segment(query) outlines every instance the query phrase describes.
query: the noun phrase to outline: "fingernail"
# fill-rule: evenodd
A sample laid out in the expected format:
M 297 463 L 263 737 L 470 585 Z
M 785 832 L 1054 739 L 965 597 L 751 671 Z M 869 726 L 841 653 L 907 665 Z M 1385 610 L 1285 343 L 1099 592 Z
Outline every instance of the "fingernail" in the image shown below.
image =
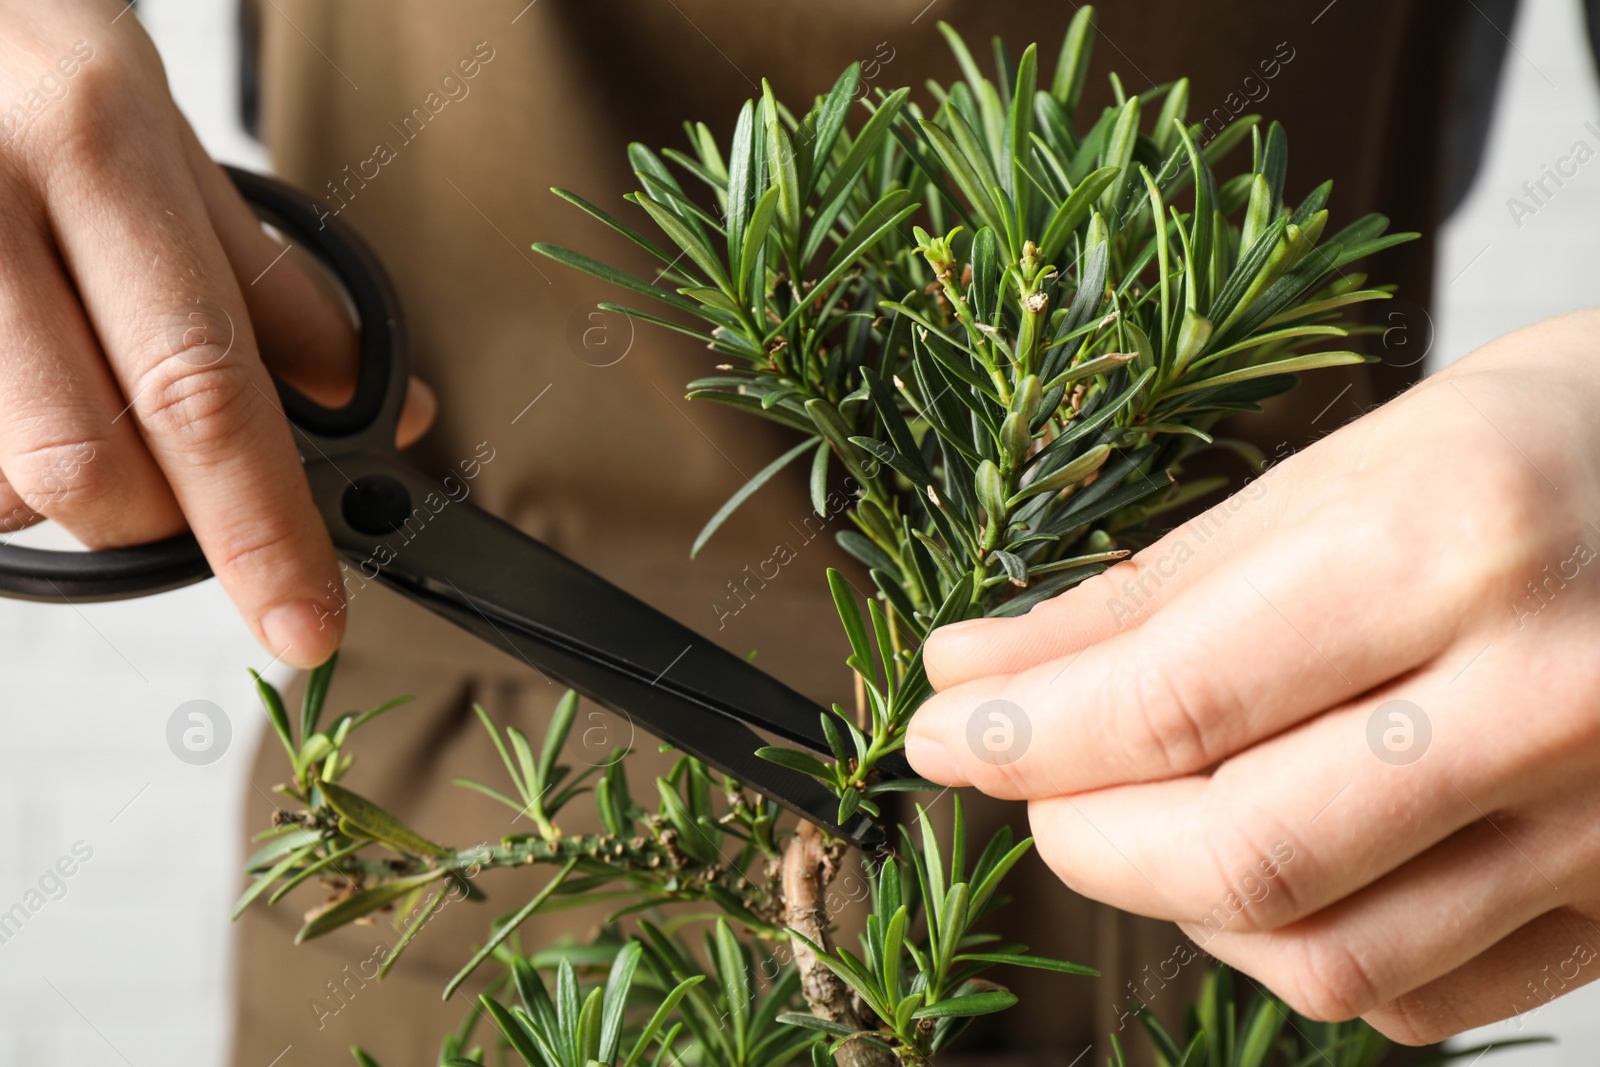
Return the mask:
M 291 665 L 303 669 L 310 669 L 324 662 L 331 652 L 337 634 L 324 622 L 323 616 L 327 614 L 311 601 L 298 600 L 278 605 L 267 612 L 261 619 L 261 628 L 269 650 Z
M 950 784 L 956 780 L 956 765 L 949 752 L 942 744 L 921 734 L 909 734 L 906 740 L 905 754 L 913 768 L 920 776 L 941 784 Z

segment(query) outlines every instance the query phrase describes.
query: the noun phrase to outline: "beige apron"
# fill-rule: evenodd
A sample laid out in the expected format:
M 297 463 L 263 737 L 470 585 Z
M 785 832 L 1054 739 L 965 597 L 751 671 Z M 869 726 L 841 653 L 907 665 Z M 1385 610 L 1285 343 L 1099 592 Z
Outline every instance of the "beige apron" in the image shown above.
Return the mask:
M 261 6 L 264 132 L 280 170 L 369 238 L 392 275 L 408 311 L 415 369 L 439 389 L 440 420 L 413 458 L 436 473 L 479 459 L 471 500 L 509 520 L 821 700 L 849 700 L 844 644 L 822 576 L 843 558 L 810 511 L 799 471 L 766 487 L 691 562 L 687 551 L 704 519 L 789 441 L 752 417 L 683 399 L 685 382 L 709 369 L 709 354 L 676 334 L 592 315 L 595 301 L 620 294 L 528 250 L 534 240 L 552 241 L 641 272 L 650 266 L 634 248 L 546 191 L 562 185 L 621 215 L 633 181 L 624 146 L 680 144 L 682 119 L 702 119 L 725 138 L 738 105 L 768 77 L 790 102 L 825 91 L 844 64 L 860 59 L 874 83 L 892 86 L 957 76 L 934 22 L 952 20 L 983 57 L 991 34 L 1041 42 L 1049 65 L 1073 5 L 962 0 L 743 0 L 634 0 L 626 3 L 274 0 Z M 1396 151 L 1420 130 L 1437 130 L 1454 21 L 1411 4 L 1346 0 L 1314 25 L 1299 4 L 1120 1 L 1103 6 L 1095 70 L 1119 69 L 1129 87 L 1191 74 L 1195 112 L 1259 110 L 1284 120 L 1292 134 L 1291 191 L 1333 175 L 1335 220 L 1383 209 L 1403 228 L 1430 229 L 1435 211 L 1434 145 Z M 462 996 L 442 1005 L 439 993 L 496 916 L 522 905 L 549 874 L 541 870 L 484 873 L 489 904 L 452 903 L 435 916 L 385 981 L 371 978 L 394 934 L 384 919 L 295 948 L 293 934 L 321 891 L 304 886 L 271 910 L 255 907 L 238 923 L 236 1065 L 350 1064 L 347 1046 L 360 1043 L 386 1067 L 433 1064 L 440 1040 L 470 1008 Z M 361 735 L 349 783 L 430 837 L 462 846 L 517 831 L 506 810 L 449 783 L 461 774 L 506 787 L 492 749 L 469 709 L 472 701 L 537 737 L 559 691 L 522 664 L 372 585 L 356 591 L 332 711 L 368 705 L 401 693 L 418 699 Z M 1022 1004 L 973 1028 L 973 1050 L 1046 1063 L 1103 1063 L 1109 1031 L 1140 1047 L 1130 1012 L 1141 999 L 1170 1019 L 1199 972 L 1174 926 L 1125 916 L 1071 895 L 1034 859 L 1012 877 L 1011 935 L 1044 954 L 1098 965 L 1102 980 L 1019 973 Z M 1423 241 L 1387 256 L 1378 273 L 1425 303 L 1432 246 Z M 527 923 L 523 946 L 588 937 L 606 910 L 597 906 Z M 286 766 L 275 741 L 258 756 L 247 830 L 264 828 Z M 971 798 L 975 836 L 1007 820 L 1025 830 L 1023 808 Z M 1355 401 L 1393 391 L 1416 370 L 1383 366 L 1350 394 Z M 662 760 L 642 735 L 631 776 L 637 796 Z M 599 747 L 628 743 L 626 721 L 584 719 Z M 1268 428 L 1264 444 L 1304 437 L 1304 414 Z M 585 796 L 565 823 L 579 829 L 592 822 Z

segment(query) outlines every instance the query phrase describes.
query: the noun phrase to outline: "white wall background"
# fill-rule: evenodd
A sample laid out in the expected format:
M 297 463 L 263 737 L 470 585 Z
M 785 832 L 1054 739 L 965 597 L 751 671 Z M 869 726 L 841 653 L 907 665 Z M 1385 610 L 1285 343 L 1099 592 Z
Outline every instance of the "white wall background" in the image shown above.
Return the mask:
M 49 607 L 0 601 L 0 662 L 4 665 L 7 728 L 0 751 L 0 911 L 21 899 L 78 840 L 94 854 L 66 883 L 66 894 L 46 905 L 0 949 L 0 1065 L 221 1064 L 226 1056 L 229 973 L 227 915 L 238 887 L 240 806 L 268 802 L 244 795 L 248 760 L 262 725 L 243 667 L 267 663 L 213 583 L 134 604 Z M 1586 167 L 1533 216 L 1514 223 L 1505 201 L 1581 139 L 1598 149 L 1600 105 L 1575 0 L 1524 0 L 1485 169 L 1465 209 L 1444 233 L 1444 256 L 1433 310 L 1437 331 L 1431 361 L 1446 363 L 1505 331 L 1557 312 L 1593 305 L 1600 290 L 1600 161 Z M 233 0 L 145 0 L 139 13 L 163 52 L 177 97 L 213 156 L 260 168 L 264 159 L 235 124 Z M 1600 984 L 1544 1008 L 1534 1018 L 1468 1036 L 1481 1041 L 1536 1032 L 1558 1034 L 1562 1045 L 1493 1057 L 1503 1067 L 1574 1067 L 1591 1064 L 1600 1035 Z M 234 732 L 230 749 L 218 762 L 201 768 L 181 762 L 167 749 L 165 723 L 179 703 L 208 698 L 226 710 Z

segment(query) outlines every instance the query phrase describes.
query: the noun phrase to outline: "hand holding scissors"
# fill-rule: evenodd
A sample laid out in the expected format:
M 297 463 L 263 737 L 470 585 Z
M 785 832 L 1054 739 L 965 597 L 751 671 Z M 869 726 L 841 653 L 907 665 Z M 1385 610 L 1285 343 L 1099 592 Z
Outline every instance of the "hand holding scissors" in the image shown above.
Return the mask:
M 230 176 L 264 221 L 322 262 L 342 287 L 359 320 L 361 357 L 356 392 L 341 408 L 326 408 L 278 378 L 273 383 L 299 448 L 314 504 L 341 558 L 378 571 L 376 580 L 607 707 L 624 712 L 652 733 L 858 846 L 875 847 L 883 838 L 876 825 L 860 813 L 839 826 L 837 799 L 816 780 L 754 756 L 766 742 L 756 730 L 827 756 L 820 708 L 760 670 L 500 520 L 464 502 L 433 510 L 426 502 L 448 497 L 446 488 L 399 459 L 395 437 L 408 387 L 405 333 L 399 304 L 378 262 L 359 239 L 335 219 L 319 218 L 314 202 L 280 182 L 235 170 Z M 102 600 L 141 596 L 201 581 L 212 573 L 194 537 L 188 534 L 148 544 L 90 552 L 59 552 L 0 545 L 0 594 L 47 601 Z M 891 758 L 887 772 L 903 776 L 904 764 Z

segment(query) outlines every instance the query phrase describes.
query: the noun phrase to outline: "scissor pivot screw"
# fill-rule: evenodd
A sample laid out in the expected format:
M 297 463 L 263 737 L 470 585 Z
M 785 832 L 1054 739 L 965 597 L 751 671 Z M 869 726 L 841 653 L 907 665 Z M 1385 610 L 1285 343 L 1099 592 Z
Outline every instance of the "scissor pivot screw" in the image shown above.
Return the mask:
M 343 494 L 341 512 L 347 524 L 357 532 L 372 536 L 380 536 L 399 531 L 411 514 L 411 501 L 406 488 L 396 479 L 383 475 L 368 475 L 357 479 Z

